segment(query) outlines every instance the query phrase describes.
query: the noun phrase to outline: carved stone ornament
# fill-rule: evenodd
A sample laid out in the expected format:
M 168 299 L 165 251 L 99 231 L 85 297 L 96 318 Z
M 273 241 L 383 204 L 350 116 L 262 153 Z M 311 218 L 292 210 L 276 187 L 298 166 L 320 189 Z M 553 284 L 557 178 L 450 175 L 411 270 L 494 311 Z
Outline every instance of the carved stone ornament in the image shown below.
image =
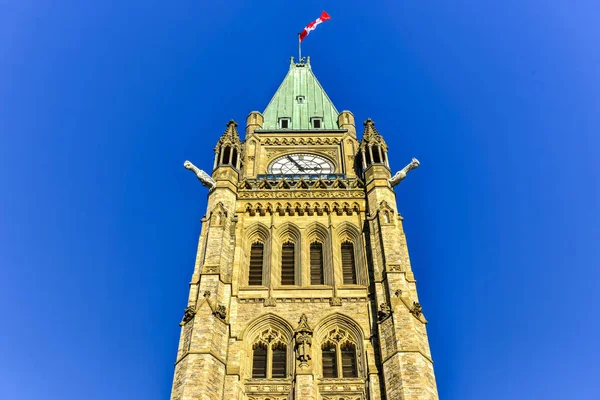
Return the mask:
M 417 302 L 413 302 L 413 307 L 410 312 L 416 317 L 419 318 L 422 314 L 422 306 Z
M 391 307 L 386 303 L 381 303 L 378 312 L 378 322 L 382 322 L 391 316 L 392 312 Z
M 212 191 L 216 186 L 215 181 L 205 172 L 197 167 L 189 161 L 186 160 L 184 163 L 184 167 L 189 170 L 193 171 L 204 186 L 209 188 L 209 191 Z
M 264 300 L 264 306 L 267 307 L 274 307 L 276 306 L 276 302 L 275 298 L 269 297 L 268 298 Z
M 342 299 L 337 297 L 334 297 L 330 299 L 330 305 L 333 306 L 341 306 L 342 304 Z
M 196 313 L 195 308 L 194 306 L 187 306 L 184 311 L 184 315 L 182 321 L 180 322 L 180 326 L 182 326 L 193 319 Z
M 298 327 L 295 332 L 295 340 L 296 358 L 300 363 L 299 367 L 302 368 L 308 367 L 311 356 L 310 357 L 312 342 L 312 338 L 313 332 L 308 324 L 306 315 L 302 314 L 300 318 Z
M 226 307 L 222 305 L 217 305 L 216 309 L 213 311 L 213 315 L 222 320 L 225 321 L 226 317 Z
M 408 172 L 412 170 L 417 168 L 420 164 L 418 160 L 416 158 L 412 158 L 412 159 L 411 163 L 410 163 L 401 170 L 396 173 L 392 178 L 388 179 L 389 184 L 393 187 L 400 183 L 406 176 Z

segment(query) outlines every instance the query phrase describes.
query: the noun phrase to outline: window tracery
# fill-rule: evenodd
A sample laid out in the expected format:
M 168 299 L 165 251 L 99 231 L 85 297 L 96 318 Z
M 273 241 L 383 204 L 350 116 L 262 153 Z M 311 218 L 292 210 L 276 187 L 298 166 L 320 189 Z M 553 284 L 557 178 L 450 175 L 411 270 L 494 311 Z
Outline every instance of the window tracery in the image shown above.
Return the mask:
M 260 379 L 261 378 L 286 378 L 288 374 L 288 347 L 286 338 L 279 330 L 269 327 L 261 332 L 256 338 L 252 347 L 252 378 Z

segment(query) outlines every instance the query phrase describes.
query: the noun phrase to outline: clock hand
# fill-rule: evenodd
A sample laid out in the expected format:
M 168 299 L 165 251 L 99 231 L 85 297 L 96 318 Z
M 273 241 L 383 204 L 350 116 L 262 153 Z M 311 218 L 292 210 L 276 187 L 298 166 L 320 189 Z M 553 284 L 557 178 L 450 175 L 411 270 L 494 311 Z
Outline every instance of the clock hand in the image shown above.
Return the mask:
M 305 171 L 304 168 L 299 165 L 291 156 L 287 156 L 288 159 L 297 166 L 299 170 L 303 172 Z

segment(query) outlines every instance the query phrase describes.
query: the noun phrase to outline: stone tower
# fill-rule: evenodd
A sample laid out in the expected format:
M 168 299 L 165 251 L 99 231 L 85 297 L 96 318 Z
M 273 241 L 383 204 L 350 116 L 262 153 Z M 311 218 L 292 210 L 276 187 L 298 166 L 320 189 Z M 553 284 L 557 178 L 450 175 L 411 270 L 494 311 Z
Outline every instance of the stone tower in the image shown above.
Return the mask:
M 426 321 L 419 303 L 400 215 L 397 211 L 394 186 L 419 164 L 416 159 L 392 178 L 387 145 L 371 119 L 365 121 L 361 141 L 357 137 L 354 115 L 348 111 L 338 112 L 311 70 L 310 60 L 296 64 L 292 58 L 288 73 L 263 113 L 251 112 L 247 118 L 244 141 L 239 137 L 238 124 L 230 120 L 215 149 L 215 158 L 211 177 L 188 162 L 184 164 L 209 188 L 207 213 L 203 219 L 187 307 L 183 316 L 171 400 L 225 399 L 230 400 L 367 400 L 421 400 L 438 398 L 426 327 Z

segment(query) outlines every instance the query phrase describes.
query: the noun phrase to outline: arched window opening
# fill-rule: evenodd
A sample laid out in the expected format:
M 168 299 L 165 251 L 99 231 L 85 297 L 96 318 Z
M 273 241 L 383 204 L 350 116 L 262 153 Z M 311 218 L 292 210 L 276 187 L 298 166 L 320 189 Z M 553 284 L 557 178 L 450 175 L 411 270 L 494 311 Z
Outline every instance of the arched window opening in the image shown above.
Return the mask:
M 373 161 L 373 163 L 381 163 L 382 161 L 380 155 L 381 155 L 379 146 L 376 145 L 372 147 Z
M 231 147 L 228 146 L 224 147 L 222 151 L 223 151 L 222 160 L 222 164 L 229 164 L 230 162 L 229 158 L 230 156 L 230 148 Z
M 310 245 L 310 263 L 311 285 L 320 285 L 324 284 L 323 263 L 323 248 L 322 244 L 318 242 L 315 242 Z
M 250 255 L 249 274 L 248 284 L 252 286 L 255 285 L 263 285 L 263 271 L 264 249 L 264 244 L 259 242 L 252 244 L 251 249 Z
M 344 284 L 357 284 L 356 273 L 354 251 L 354 245 L 350 242 L 344 242 L 341 246 L 342 271 Z
M 390 223 L 390 216 L 388 211 L 385 211 L 384 214 L 384 222 L 386 223 Z
M 370 152 L 368 147 L 365 147 L 364 151 L 365 153 L 367 166 L 371 165 L 371 161 Z
M 336 345 L 329 343 L 327 343 L 322 346 L 322 355 L 323 377 L 326 378 L 338 378 L 337 357 Z
M 342 374 L 343 378 L 349 378 L 358 377 L 358 373 L 356 363 L 356 349 L 353 343 L 345 343 L 341 348 Z
M 233 147 L 232 154 L 232 158 L 231 165 L 235 167 L 237 166 L 238 153 L 236 149 L 234 148 Z
M 287 373 L 287 358 L 286 360 L 287 349 L 284 344 L 278 344 L 273 347 L 272 352 L 272 378 L 285 378 Z
M 252 377 L 253 378 L 267 378 L 267 347 L 263 344 L 257 344 L 253 351 Z
M 294 243 L 287 242 L 282 245 L 281 262 L 281 285 L 295 285 L 295 247 Z

